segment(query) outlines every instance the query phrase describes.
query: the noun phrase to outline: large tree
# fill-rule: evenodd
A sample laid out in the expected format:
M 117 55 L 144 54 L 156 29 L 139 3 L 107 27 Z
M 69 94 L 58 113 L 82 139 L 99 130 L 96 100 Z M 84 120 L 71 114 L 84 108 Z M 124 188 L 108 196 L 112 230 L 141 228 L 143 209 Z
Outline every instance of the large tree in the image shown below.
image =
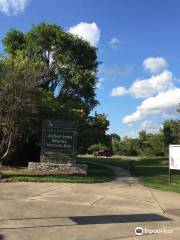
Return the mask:
M 46 75 L 44 75 L 44 80 L 43 87 L 53 92 L 55 91 L 56 96 L 61 105 L 62 111 L 69 108 L 83 111 L 87 116 L 92 109 L 96 106 L 97 102 L 95 98 L 96 74 L 98 65 L 96 53 L 96 49 L 84 40 L 65 31 L 60 27 L 54 24 L 41 23 L 41 24 L 32 27 L 30 31 L 26 33 L 13 29 L 7 33 L 3 41 L 7 54 L 11 55 L 15 55 L 17 50 L 22 50 L 29 58 L 42 61 L 46 64 L 48 71 Z
M 33 26 L 31 30 L 25 33 L 15 29 L 11 29 L 5 36 L 3 40 L 6 54 L 6 59 L 15 59 L 16 62 L 20 50 L 26 59 L 31 62 L 36 63 L 43 63 L 43 65 L 46 70 L 42 72 L 40 86 L 37 87 L 38 113 L 36 124 L 36 128 L 34 127 L 26 136 L 26 137 L 36 144 L 40 136 L 40 131 L 41 127 L 40 121 L 45 118 L 57 117 L 66 118 L 73 118 L 79 120 L 79 151 L 84 152 L 92 144 L 101 142 L 99 143 L 110 145 L 111 141 L 110 137 L 106 136 L 106 131 L 108 127 L 109 123 L 105 115 L 101 114 L 96 114 L 95 117 L 89 116 L 90 112 L 98 103 L 95 92 L 97 79 L 96 75 L 97 73 L 98 64 L 96 52 L 97 49 L 93 47 L 86 41 L 65 31 L 60 27 L 54 24 L 41 23 L 41 24 Z M 23 72 L 21 81 L 21 76 L 17 76 L 19 84 L 24 78 Z M 34 78 L 33 82 L 37 80 L 32 73 L 31 78 Z M 31 73 L 31 69 L 29 69 L 29 76 Z M 29 114 L 31 114 L 31 110 L 29 110 Z M 32 122 L 29 122 L 30 127 Z

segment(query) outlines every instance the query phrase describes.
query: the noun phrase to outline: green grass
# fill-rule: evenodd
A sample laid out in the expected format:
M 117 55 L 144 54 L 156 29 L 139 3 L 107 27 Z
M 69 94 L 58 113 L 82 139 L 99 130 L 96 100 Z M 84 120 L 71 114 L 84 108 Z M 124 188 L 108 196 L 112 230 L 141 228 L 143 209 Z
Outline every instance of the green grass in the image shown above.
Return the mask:
M 135 171 L 135 175 L 139 180 L 145 186 L 162 190 L 178 192 L 180 193 L 180 171 L 172 171 L 172 185 L 168 184 L 168 159 L 161 157 L 149 157 L 145 158 L 131 157 L 115 156 L 111 158 L 102 157 L 86 156 L 80 156 L 76 159 L 78 163 L 93 162 L 89 164 L 87 176 L 67 176 L 59 175 L 37 176 L 31 176 L 26 174 L 22 170 L 18 169 L 7 169 L 2 172 L 5 179 L 9 181 L 38 182 L 43 182 L 76 183 L 96 183 L 105 182 L 113 180 L 115 176 L 111 169 L 103 166 L 99 166 L 94 164 L 93 163 L 103 163 L 124 168 L 129 170 L 129 165 L 130 161 L 134 160 Z
M 94 164 L 88 164 L 88 172 L 87 176 L 77 176 L 57 175 L 52 175 L 40 176 L 30 175 L 26 174 L 24 170 L 22 169 L 12 169 L 2 170 L 3 178 L 4 179 L 8 181 L 27 182 L 46 182 L 67 183 L 94 183 L 107 182 L 113 180 L 115 177 L 113 171 L 109 168 L 102 166 L 98 166 Z
M 168 184 L 168 159 L 163 157 L 148 157 L 144 158 L 132 157 L 117 157 L 117 156 L 110 158 L 101 157 L 85 156 L 81 156 L 80 155 L 79 160 L 86 162 L 86 161 L 90 161 L 98 163 L 104 163 L 109 164 L 114 166 L 118 166 L 129 170 L 129 165 L 130 161 L 134 160 L 135 171 L 135 175 L 142 184 L 148 187 L 149 187 L 161 190 L 169 191 L 178 192 L 180 193 L 180 171 L 171 171 L 172 173 L 172 184 Z
M 150 167 L 140 167 L 140 166 L 135 168 L 135 174 L 138 178 L 141 183 L 148 187 L 154 188 L 167 191 L 171 191 L 178 192 L 180 193 L 180 171 L 171 171 L 172 175 L 172 184 L 169 184 L 169 175 L 168 177 L 169 170 L 167 166 L 163 167 L 158 167 L 154 166 Z

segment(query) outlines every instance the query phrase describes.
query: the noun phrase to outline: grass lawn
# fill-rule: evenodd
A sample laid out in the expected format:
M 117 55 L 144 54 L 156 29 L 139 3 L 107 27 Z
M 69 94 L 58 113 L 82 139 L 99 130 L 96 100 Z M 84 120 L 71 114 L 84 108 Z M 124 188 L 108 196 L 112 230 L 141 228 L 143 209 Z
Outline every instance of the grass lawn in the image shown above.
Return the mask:
M 8 181 L 29 182 L 46 182 L 67 183 L 97 183 L 110 181 L 114 179 L 115 178 L 114 174 L 112 170 L 106 167 L 98 166 L 94 164 L 88 164 L 88 172 L 87 176 L 81 176 L 53 175 L 42 176 L 28 175 L 26 169 L 14 168 L 8 168 L 0 169 L 0 171 L 3 175 L 3 180 Z
M 149 157 L 145 158 L 131 157 L 125 157 L 115 156 L 111 158 L 102 157 L 86 156 L 79 156 L 78 159 L 85 162 L 88 161 L 103 163 L 109 164 L 114 166 L 118 166 L 129 170 L 129 165 L 130 161 L 134 160 L 135 171 L 135 175 L 143 185 L 153 188 L 159 189 L 162 190 L 178 192 L 180 193 L 180 171 L 172 171 L 172 184 L 168 184 L 168 160 L 167 158 L 159 157 Z

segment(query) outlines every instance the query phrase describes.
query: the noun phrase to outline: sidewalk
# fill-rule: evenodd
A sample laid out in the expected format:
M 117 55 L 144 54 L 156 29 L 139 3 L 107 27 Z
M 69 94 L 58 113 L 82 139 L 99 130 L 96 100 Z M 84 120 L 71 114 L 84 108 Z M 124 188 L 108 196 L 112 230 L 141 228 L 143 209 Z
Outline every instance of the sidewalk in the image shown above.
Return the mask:
M 7 240 L 104 240 L 127 239 L 164 239 L 179 240 L 180 232 L 180 219 L 179 214 L 180 210 L 180 194 L 153 190 L 140 185 L 136 178 L 130 176 L 129 172 L 123 169 L 117 167 L 113 167 L 117 177 L 114 181 L 106 183 L 90 184 L 26 183 L 0 183 L 0 239 Z M 151 234 L 137 237 L 135 234 L 135 227 L 141 227 L 144 229 L 170 229 L 174 232 L 170 234 Z

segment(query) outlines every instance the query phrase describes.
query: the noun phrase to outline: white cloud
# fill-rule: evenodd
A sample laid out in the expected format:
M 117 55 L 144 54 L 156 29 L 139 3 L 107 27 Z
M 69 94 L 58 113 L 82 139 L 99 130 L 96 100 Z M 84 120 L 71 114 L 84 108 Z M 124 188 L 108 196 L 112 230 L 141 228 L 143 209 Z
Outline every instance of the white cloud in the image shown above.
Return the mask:
M 147 116 L 154 115 L 162 115 L 166 116 L 170 114 L 175 114 L 176 112 L 176 110 L 180 101 L 180 88 L 175 88 L 164 92 L 160 92 L 157 96 L 153 97 L 150 97 L 146 99 L 139 105 L 134 113 L 123 118 L 123 123 L 130 124 L 131 124 L 138 121 L 143 119 Z
M 124 117 L 123 119 L 123 123 L 127 124 L 131 124 L 138 121 L 143 119 L 143 117 L 140 111 L 138 109 L 137 111 L 130 115 Z
M 100 30 L 96 24 L 95 22 L 91 23 L 82 22 L 78 24 L 69 28 L 69 32 L 73 34 L 77 35 L 88 41 L 92 46 L 96 47 L 98 44 L 100 40 L 101 31 Z
M 113 89 L 112 90 L 111 96 L 130 95 L 133 97 L 138 98 L 146 98 L 154 95 L 161 92 L 166 91 L 173 88 L 174 87 L 173 82 L 173 76 L 172 72 L 171 72 L 167 70 L 164 71 L 158 75 L 155 76 L 153 75 L 148 79 L 137 80 L 133 83 L 129 89 L 125 89 L 124 87 L 119 86 Z M 124 90 L 122 91 L 118 91 L 122 89 Z M 116 95 L 114 94 L 112 93 L 116 93 Z
M 115 37 L 111 39 L 108 44 L 113 50 L 118 50 L 119 48 L 120 43 L 121 43 L 119 39 Z
M 29 0 L 0 0 L 0 11 L 5 14 L 9 16 L 12 15 L 16 15 L 24 11 L 25 8 Z
M 109 42 L 109 45 L 116 45 L 120 44 L 120 40 L 117 38 L 116 37 L 112 38 Z
M 126 93 L 126 89 L 124 87 L 118 86 L 120 87 L 113 88 L 111 94 L 111 96 L 117 96 L 124 95 Z
M 147 79 L 136 81 L 133 83 L 129 90 L 130 94 L 136 98 L 145 98 L 151 96 L 160 92 L 165 91 L 172 88 L 173 86 L 172 79 L 173 81 L 173 76 L 172 72 L 166 70 L 161 73 L 161 74 L 154 76 L 154 75 Z
M 149 133 L 154 133 L 158 132 L 161 126 L 161 123 L 152 121 L 153 120 L 147 120 L 143 121 L 140 127 L 140 130 L 144 130 Z
M 152 73 L 158 73 L 162 71 L 163 71 L 168 68 L 168 67 L 167 63 L 165 59 L 161 57 L 155 57 L 157 58 L 151 57 L 146 59 L 143 62 L 143 66 L 145 69 L 146 70 L 150 71 Z

